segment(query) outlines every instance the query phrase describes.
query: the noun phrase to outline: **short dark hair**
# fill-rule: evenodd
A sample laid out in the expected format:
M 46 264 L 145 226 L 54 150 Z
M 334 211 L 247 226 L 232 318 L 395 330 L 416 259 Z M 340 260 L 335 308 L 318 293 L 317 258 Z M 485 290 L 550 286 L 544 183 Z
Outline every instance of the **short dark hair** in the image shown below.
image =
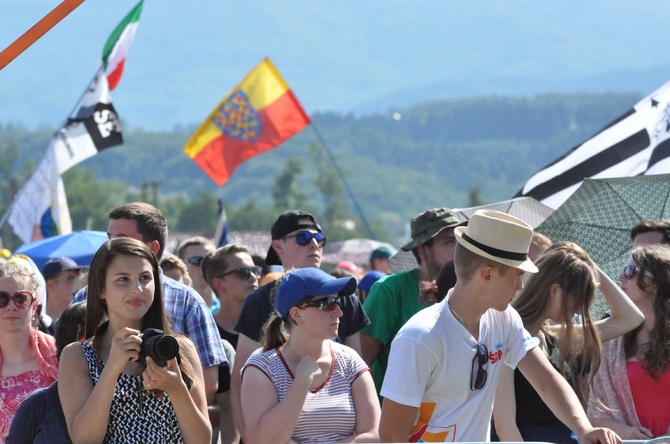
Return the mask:
M 208 254 L 203 260 L 201 267 L 203 276 L 208 285 L 215 291 L 212 285 L 212 281 L 226 269 L 228 261 L 228 256 L 238 253 L 245 253 L 250 254 L 250 250 L 245 245 L 232 243 L 234 244 L 228 244 Z
M 663 237 L 662 242 L 664 244 L 670 244 L 670 220 L 664 219 L 666 220 L 649 220 L 640 222 L 631 229 L 630 236 L 631 241 L 634 241 L 636 236 L 643 233 L 650 232 L 657 232 L 661 233 Z
M 137 226 L 137 230 L 142 236 L 143 242 L 159 241 L 159 250 L 156 256 L 160 260 L 164 251 L 168 234 L 168 229 L 167 222 L 162 212 L 150 204 L 142 202 L 133 202 L 121 206 L 113 210 L 109 214 L 109 219 L 115 220 L 124 219 L 134 220 Z

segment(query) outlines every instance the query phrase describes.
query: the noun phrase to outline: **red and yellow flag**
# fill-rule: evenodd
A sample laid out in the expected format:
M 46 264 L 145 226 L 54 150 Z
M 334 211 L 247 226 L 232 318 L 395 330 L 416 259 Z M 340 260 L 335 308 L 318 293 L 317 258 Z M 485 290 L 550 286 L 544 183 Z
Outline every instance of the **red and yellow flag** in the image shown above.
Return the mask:
M 258 155 L 275 147 L 301 130 L 310 123 L 309 117 L 303 109 L 285 81 L 270 60 L 266 58 L 243 79 L 217 106 L 188 141 L 184 150 L 219 186 L 224 185 L 238 165 L 252 157 Z

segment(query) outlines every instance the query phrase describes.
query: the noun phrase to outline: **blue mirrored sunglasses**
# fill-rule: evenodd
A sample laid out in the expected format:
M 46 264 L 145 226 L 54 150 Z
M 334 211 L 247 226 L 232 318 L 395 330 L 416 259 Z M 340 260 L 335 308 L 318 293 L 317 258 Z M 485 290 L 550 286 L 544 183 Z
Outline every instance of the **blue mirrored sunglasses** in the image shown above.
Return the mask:
M 314 233 L 309 231 L 299 231 L 292 235 L 285 236 L 283 239 L 291 238 L 295 238 L 298 245 L 304 246 L 309 244 L 313 238 L 320 246 L 324 246 L 326 242 L 326 238 L 325 234 L 318 232 Z

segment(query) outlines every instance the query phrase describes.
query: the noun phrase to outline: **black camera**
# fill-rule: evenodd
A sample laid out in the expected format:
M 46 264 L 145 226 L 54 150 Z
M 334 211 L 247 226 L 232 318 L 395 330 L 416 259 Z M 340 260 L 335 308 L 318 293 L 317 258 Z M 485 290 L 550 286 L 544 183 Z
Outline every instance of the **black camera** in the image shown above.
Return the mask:
M 142 340 L 142 344 L 139 356 L 138 362 L 142 363 L 146 362 L 145 357 L 150 357 L 155 361 L 157 365 L 164 367 L 168 361 L 178 356 L 179 352 L 179 345 L 177 340 L 172 336 L 165 334 L 162 330 L 153 328 L 146 328 L 139 336 Z

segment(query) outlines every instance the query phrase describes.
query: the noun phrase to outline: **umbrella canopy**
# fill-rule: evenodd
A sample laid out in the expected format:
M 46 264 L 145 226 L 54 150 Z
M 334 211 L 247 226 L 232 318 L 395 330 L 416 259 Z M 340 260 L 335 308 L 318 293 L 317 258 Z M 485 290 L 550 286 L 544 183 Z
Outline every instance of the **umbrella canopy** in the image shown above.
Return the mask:
M 383 246 L 388 248 L 394 255 L 397 250 L 391 245 L 387 243 L 363 238 L 355 238 L 337 242 L 327 243 L 323 250 L 322 262 L 327 263 L 336 264 L 343 260 L 347 260 L 353 262 L 358 265 L 362 265 L 368 262 L 370 254 L 374 249 Z
M 509 200 L 480 206 L 458 209 L 454 209 L 455 214 L 458 219 L 463 222 L 468 221 L 473 214 L 479 210 L 494 210 L 506 213 L 518 218 L 530 224 L 534 229 L 552 214 L 554 210 L 531 197 L 522 197 Z M 416 260 L 411 252 L 400 251 L 391 258 L 391 269 L 396 272 L 412 269 L 418 267 Z
M 601 268 L 606 273 L 616 281 L 621 267 L 627 259 L 631 247 L 630 230 L 638 223 L 645 220 L 655 220 L 670 217 L 668 206 L 668 197 L 670 193 L 670 174 L 661 174 L 618 178 L 586 179 L 574 193 L 537 228 L 539 232 L 548 236 L 553 241 L 571 241 L 581 246 Z M 602 312 L 606 307 L 604 301 L 600 297 L 594 308 L 594 312 Z
M 95 253 L 102 244 L 109 239 L 105 232 L 97 231 L 78 231 L 67 234 L 50 237 L 42 240 L 24 244 L 16 250 L 16 253 L 24 254 L 32 259 L 40 270 L 50 258 L 59 257 L 68 257 L 74 260 L 78 265 L 89 266 Z

